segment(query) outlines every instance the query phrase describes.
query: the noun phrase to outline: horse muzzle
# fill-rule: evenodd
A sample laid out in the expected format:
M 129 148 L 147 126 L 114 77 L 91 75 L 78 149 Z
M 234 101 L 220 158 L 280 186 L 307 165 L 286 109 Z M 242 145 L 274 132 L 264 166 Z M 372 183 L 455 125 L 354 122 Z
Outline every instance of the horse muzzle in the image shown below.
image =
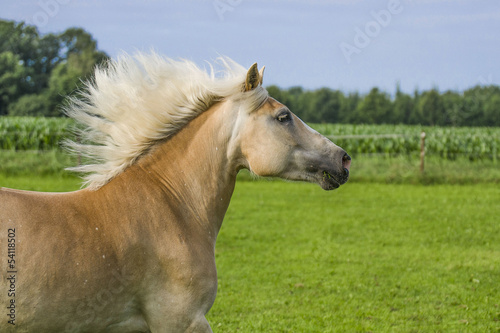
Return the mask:
M 326 169 L 321 171 L 321 179 L 319 183 L 321 187 L 325 190 L 331 190 L 336 189 L 347 182 L 349 177 L 349 172 L 351 164 L 351 157 L 345 152 L 342 157 L 342 161 L 340 171 L 337 167 L 336 170 Z

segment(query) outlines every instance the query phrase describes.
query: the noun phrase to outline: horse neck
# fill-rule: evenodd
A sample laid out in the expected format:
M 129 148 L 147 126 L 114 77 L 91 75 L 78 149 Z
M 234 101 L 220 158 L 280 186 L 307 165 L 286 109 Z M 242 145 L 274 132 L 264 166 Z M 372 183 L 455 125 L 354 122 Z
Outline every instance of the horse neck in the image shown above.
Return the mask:
M 237 173 L 239 168 L 234 153 L 229 151 L 233 126 L 235 122 L 224 118 L 227 110 L 221 110 L 225 104 L 217 104 L 194 119 L 176 134 L 153 148 L 151 152 L 125 171 L 122 177 L 117 177 L 116 181 L 123 186 L 126 182 L 135 184 L 131 188 L 135 188 L 136 195 L 156 199 L 145 202 L 147 209 L 155 209 L 152 205 L 168 206 L 176 210 L 175 215 L 181 217 L 179 223 L 189 223 L 191 227 L 201 227 L 208 230 L 210 235 L 217 236 L 234 189 Z M 160 210 L 166 207 L 156 207 Z

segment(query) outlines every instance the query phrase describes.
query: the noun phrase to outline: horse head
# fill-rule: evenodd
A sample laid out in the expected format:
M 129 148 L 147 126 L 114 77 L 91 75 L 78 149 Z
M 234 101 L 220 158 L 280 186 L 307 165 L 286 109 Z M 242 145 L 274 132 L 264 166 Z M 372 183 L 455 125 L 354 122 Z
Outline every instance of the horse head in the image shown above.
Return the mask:
M 347 182 L 349 175 L 351 160 L 350 156 L 341 148 L 308 126 L 284 105 L 271 97 L 267 97 L 257 108 L 246 108 L 247 112 L 239 115 L 240 133 L 240 146 L 242 158 L 242 168 L 246 168 L 258 176 L 277 177 L 289 180 L 310 182 L 319 184 L 324 190 L 332 190 Z M 255 63 L 248 71 L 243 90 L 244 94 L 248 94 L 262 85 L 264 68 L 259 72 Z

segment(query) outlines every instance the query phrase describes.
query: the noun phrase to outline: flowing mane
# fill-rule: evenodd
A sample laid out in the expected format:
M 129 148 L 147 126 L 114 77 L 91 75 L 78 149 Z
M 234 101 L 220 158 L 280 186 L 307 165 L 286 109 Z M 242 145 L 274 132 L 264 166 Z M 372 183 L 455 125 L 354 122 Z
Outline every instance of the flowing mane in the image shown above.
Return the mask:
M 224 100 L 241 100 L 245 108 L 256 109 L 268 96 L 267 91 L 260 86 L 252 91 L 243 92 L 247 69 L 228 58 L 219 58 L 217 63 L 223 68 L 217 72 L 211 64 L 209 72 L 201 69 L 192 62 L 185 60 L 178 61 L 162 57 L 156 54 L 139 54 L 134 57 L 127 55 L 111 61 L 104 67 L 96 69 L 94 79 L 86 84 L 86 89 L 80 94 L 80 98 L 71 98 L 65 113 L 79 124 L 77 132 L 80 142 L 70 141 L 66 143 L 69 149 L 88 158 L 91 162 L 85 165 L 69 168 L 69 170 L 86 173 L 84 185 L 93 190 L 98 189 L 131 165 L 155 143 L 176 133 L 191 120 L 218 102 Z

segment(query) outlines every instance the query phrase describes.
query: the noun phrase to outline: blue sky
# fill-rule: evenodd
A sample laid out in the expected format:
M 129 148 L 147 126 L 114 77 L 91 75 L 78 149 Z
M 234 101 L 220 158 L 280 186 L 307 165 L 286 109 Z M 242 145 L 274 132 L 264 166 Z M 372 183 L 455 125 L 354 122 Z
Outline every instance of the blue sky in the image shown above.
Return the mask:
M 220 55 L 227 55 L 248 68 L 254 61 L 266 66 L 265 85 L 274 84 L 284 88 L 300 85 L 310 90 L 324 86 L 348 92 L 353 91 L 368 92 L 374 85 L 392 94 L 398 81 L 404 91 L 411 92 L 415 89 L 425 90 L 435 87 L 442 91 L 450 89 L 461 91 L 478 84 L 500 84 L 500 2 L 496 0 L 318 0 L 194 0 L 190 1 L 134 0 L 0 0 L 0 15 L 2 19 L 23 20 L 38 26 L 41 32 L 61 32 L 72 26 L 82 27 L 91 33 L 98 42 L 98 47 L 114 57 L 123 51 L 130 53 L 153 50 L 169 57 L 190 59 L 202 65 L 205 60 L 211 61 Z

